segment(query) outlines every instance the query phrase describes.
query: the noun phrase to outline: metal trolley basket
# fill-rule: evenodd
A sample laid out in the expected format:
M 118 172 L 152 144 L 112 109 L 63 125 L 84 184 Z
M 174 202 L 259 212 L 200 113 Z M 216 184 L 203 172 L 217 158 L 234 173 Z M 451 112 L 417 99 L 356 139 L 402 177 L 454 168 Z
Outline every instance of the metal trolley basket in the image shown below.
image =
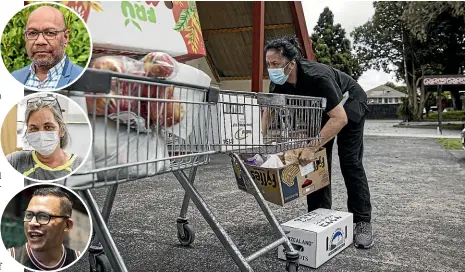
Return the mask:
M 124 272 L 128 271 L 108 229 L 107 224 L 119 184 L 168 172 L 172 172 L 185 191 L 184 197 L 177 223 L 177 237 L 183 246 L 191 245 L 196 235 L 187 218 L 189 200 L 193 202 L 241 271 L 253 271 L 249 263 L 281 245 L 286 249 L 286 271 L 298 271 L 299 253 L 293 248 L 238 154 L 249 154 L 260 153 L 273 154 L 316 144 L 319 139 L 321 118 L 325 105 L 323 98 L 227 91 L 162 80 L 92 69 L 88 69 L 78 81 L 59 93 L 79 99 L 87 109 L 93 132 L 93 153 L 78 172 L 61 183 L 79 192 L 87 203 L 94 223 L 94 234 L 89 253 L 90 271 L 111 271 Z M 206 203 L 194 186 L 194 181 L 198 167 L 209 163 L 209 155 L 217 153 L 227 153 L 239 165 L 247 187 L 252 191 L 256 200 L 278 237 L 276 241 L 245 257 L 219 223 Z M 101 211 L 89 189 L 110 186 Z M 176 114 L 184 110 L 184 116 L 178 124 L 172 124 Z M 249 133 L 258 133 L 264 137 L 245 137 Z M 116 156 L 110 152 L 121 147 Z M 167 93 L 174 91 L 174 95 L 168 98 Z M 263 124 L 252 120 L 263 120 Z M 231 132 L 239 137 L 231 137 Z M 153 151 L 158 155 L 152 158 Z

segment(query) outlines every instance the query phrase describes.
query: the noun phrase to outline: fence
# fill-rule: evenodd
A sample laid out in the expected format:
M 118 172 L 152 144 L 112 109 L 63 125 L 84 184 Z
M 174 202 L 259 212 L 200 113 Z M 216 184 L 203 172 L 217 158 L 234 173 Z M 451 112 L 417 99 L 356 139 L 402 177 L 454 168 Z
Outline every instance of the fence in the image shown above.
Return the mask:
M 399 105 L 400 104 L 368 104 L 369 111 L 370 111 L 367 116 L 366 119 L 399 119 L 396 112 Z

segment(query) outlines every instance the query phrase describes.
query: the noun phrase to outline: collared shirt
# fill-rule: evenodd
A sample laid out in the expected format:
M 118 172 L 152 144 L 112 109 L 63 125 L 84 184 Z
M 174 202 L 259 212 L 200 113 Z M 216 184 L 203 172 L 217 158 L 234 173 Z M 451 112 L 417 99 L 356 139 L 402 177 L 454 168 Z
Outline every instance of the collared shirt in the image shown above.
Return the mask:
M 66 56 L 65 55 L 59 63 L 58 63 L 47 72 L 47 77 L 44 81 L 40 81 L 40 79 L 36 76 L 34 63 L 30 65 L 30 73 L 25 85 L 26 87 L 30 87 L 44 90 L 51 89 L 51 90 L 55 89 L 62 75 L 64 68 L 66 60 Z

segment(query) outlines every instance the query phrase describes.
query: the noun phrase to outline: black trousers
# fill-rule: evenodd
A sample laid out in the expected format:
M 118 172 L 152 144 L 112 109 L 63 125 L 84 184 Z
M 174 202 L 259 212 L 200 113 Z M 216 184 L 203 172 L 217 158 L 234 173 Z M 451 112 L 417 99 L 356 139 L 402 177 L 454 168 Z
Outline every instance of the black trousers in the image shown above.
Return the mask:
M 370 193 L 368 183 L 362 161 L 363 159 L 363 137 L 365 118 L 359 124 L 349 120 L 347 125 L 341 130 L 337 136 L 338 152 L 341 170 L 346 186 L 348 197 L 348 211 L 354 214 L 354 223 L 363 221 L 366 222 L 371 222 L 371 208 Z M 331 184 L 307 196 L 308 212 L 319 208 L 331 209 L 332 202 L 331 189 Z M 327 153 L 329 176 L 331 181 L 332 151 L 335 139 L 331 139 L 325 146 Z

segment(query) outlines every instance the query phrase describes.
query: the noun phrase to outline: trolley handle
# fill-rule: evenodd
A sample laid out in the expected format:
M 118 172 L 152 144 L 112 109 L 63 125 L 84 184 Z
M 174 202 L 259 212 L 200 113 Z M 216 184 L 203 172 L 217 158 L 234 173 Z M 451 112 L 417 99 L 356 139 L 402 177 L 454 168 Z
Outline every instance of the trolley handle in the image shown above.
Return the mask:
M 177 87 L 201 90 L 208 92 L 206 102 L 218 102 L 219 89 L 211 86 L 209 87 L 200 86 L 186 83 L 167 80 L 159 78 L 155 78 L 133 75 L 98 69 L 88 68 L 78 80 L 65 89 L 71 91 L 101 93 L 109 94 L 112 86 L 112 79 L 116 78 L 141 81 L 141 84 L 146 83 L 151 83 L 168 85 L 172 85 Z

